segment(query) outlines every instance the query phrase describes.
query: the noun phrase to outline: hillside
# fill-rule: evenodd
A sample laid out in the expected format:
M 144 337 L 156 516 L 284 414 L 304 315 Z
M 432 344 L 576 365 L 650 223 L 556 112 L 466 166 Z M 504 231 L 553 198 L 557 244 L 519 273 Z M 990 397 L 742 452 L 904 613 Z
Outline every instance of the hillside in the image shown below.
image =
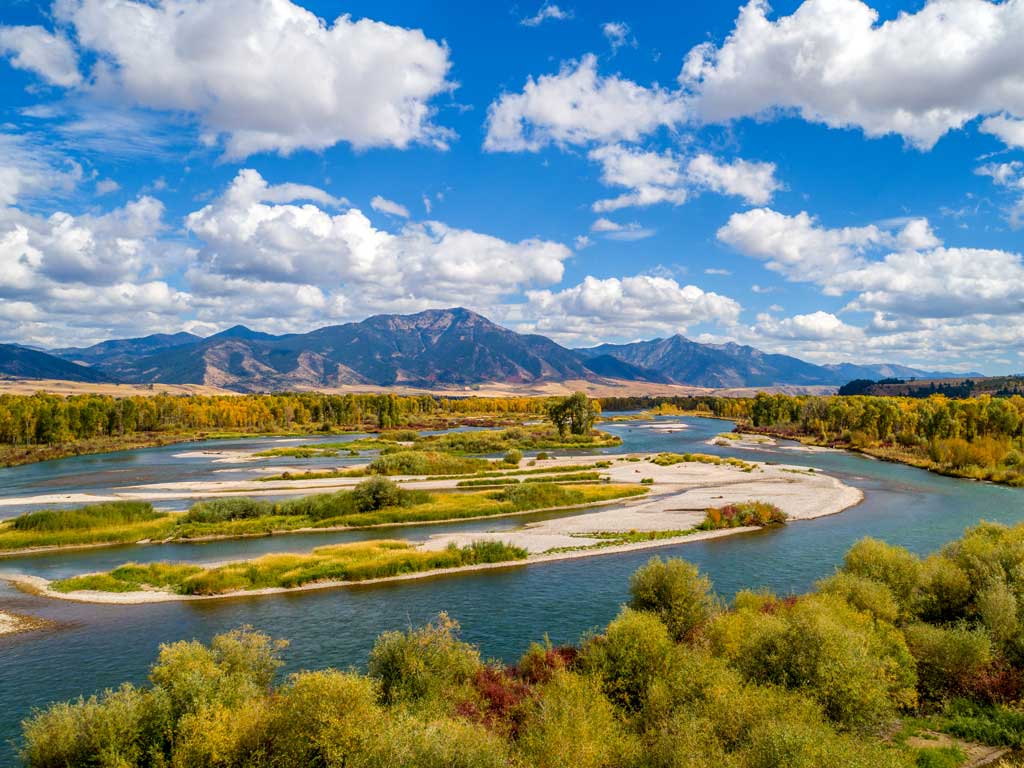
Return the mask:
M 51 354 L 11 344 L 0 344 L 0 376 L 35 379 L 57 379 L 76 382 L 90 382 L 94 383 L 111 381 L 109 376 L 102 371 L 74 363 Z

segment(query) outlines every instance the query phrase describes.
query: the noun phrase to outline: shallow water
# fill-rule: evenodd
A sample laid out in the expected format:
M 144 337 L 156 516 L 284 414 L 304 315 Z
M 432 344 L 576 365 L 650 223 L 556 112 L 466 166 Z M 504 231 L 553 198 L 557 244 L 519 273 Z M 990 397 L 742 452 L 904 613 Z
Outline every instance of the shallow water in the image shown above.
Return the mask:
M 83 605 L 23 595 L 0 582 L 0 607 L 58 620 L 59 629 L 0 639 L 0 743 L 18 737 L 18 722 L 34 707 L 88 693 L 128 680 L 141 683 L 160 643 L 189 638 L 208 640 L 212 635 L 246 623 L 292 641 L 285 655 L 288 668 L 362 665 L 375 637 L 384 631 L 422 623 L 443 610 L 462 621 L 464 639 L 479 644 L 485 657 L 515 659 L 530 643 L 547 633 L 555 643 L 576 641 L 582 632 L 609 622 L 627 596 L 628 576 L 651 556 L 651 552 L 634 552 L 415 581 L 263 597 L 136 606 Z M 806 453 L 779 448 L 751 450 L 703 445 L 704 440 L 732 426 L 716 419 L 659 419 L 659 425 L 680 421 L 690 428 L 669 434 L 632 422 L 605 426 L 623 437 L 625 445 L 612 451 L 698 451 L 818 467 L 866 491 L 865 502 L 839 515 L 799 522 L 783 528 L 658 549 L 658 555 L 686 557 L 710 575 L 720 593 L 728 598 L 741 588 L 766 586 L 782 593 L 802 591 L 832 571 L 852 542 L 868 534 L 922 553 L 933 551 L 982 519 L 1010 523 L 1024 521 L 1023 490 L 942 477 L 909 467 L 838 452 Z M 30 570 L 52 576 L 96 570 L 134 558 L 210 560 L 308 548 L 364 534 L 360 531 L 341 534 L 300 534 L 237 541 L 110 549 L 0 561 L 0 569 Z M 146 449 L 129 459 L 156 475 L 169 449 Z M 83 485 L 96 482 L 78 458 L 46 463 L 57 476 L 67 476 L 61 462 L 73 462 Z M 449 529 L 494 528 L 521 524 L 521 517 L 444 526 Z M 443 530 L 439 525 L 388 530 L 416 539 Z M 95 474 L 109 471 L 108 457 L 88 457 Z M 14 752 L 0 745 L 0 764 L 12 763 Z M 28 484 L 24 493 L 40 492 Z M 115 454 L 112 464 L 126 460 Z

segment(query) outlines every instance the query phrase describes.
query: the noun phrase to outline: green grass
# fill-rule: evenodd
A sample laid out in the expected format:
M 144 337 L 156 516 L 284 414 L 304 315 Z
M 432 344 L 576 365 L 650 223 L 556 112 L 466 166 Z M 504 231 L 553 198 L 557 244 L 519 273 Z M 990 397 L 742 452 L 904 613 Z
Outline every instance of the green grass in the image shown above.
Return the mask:
M 463 454 L 490 454 L 503 453 L 509 450 L 574 449 L 584 449 L 617 446 L 622 442 L 619 437 L 595 430 L 585 435 L 561 435 L 550 425 L 531 427 L 514 427 L 503 430 L 453 432 L 422 437 L 416 441 L 416 449 L 430 449 Z
M 529 475 L 568 473 L 591 471 L 597 468 L 606 468 L 611 466 L 611 462 L 601 461 L 591 464 L 579 464 L 558 466 L 546 468 L 497 470 L 491 469 L 469 473 L 447 474 L 427 474 L 433 480 L 456 480 L 492 477 L 496 478 Z M 257 478 L 262 482 L 319 479 L 330 479 L 348 477 L 365 477 L 369 473 L 364 470 L 338 470 L 312 471 L 300 473 L 292 473 L 288 472 L 276 475 Z M 506 466 L 498 462 L 488 462 L 487 467 Z
M 681 463 L 699 463 L 713 465 L 724 465 L 736 467 L 746 472 L 752 472 L 757 466 L 734 457 L 721 457 L 707 454 L 693 453 L 680 454 L 674 453 L 661 453 L 649 460 L 653 463 L 660 466 L 669 466 Z
M 40 511 L 26 514 L 0 524 L 0 551 L 11 551 L 36 547 L 59 546 L 76 546 L 100 543 L 128 543 L 149 539 L 162 539 L 169 535 L 178 516 L 154 510 L 151 504 L 143 502 L 121 501 L 96 504 L 70 509 Z
M 682 537 L 695 533 L 697 529 L 685 529 L 654 531 L 640 531 L 634 530 L 623 532 L 607 532 L 575 533 L 570 535 L 576 538 L 591 538 L 602 539 L 598 542 L 586 545 L 553 548 L 546 551 L 545 554 L 552 554 L 608 548 L 628 544 L 647 542 Z
M 499 542 L 476 542 L 464 547 L 451 546 L 441 551 L 422 551 L 405 541 L 381 540 L 317 548 L 308 554 L 273 554 L 254 559 L 211 568 L 164 563 L 143 566 L 129 564 L 108 573 L 79 577 L 56 582 L 51 586 L 62 593 L 84 589 L 119 592 L 159 589 L 187 595 L 214 595 L 265 588 L 294 588 L 307 584 L 329 580 L 355 582 L 438 569 L 520 560 L 527 558 L 526 550 Z
M 479 487 L 488 487 L 512 485 L 520 483 L 541 482 L 565 483 L 572 482 L 594 482 L 602 479 L 599 472 L 581 472 L 529 477 L 521 479 L 514 477 L 505 477 L 483 478 L 461 481 L 456 484 L 456 488 Z

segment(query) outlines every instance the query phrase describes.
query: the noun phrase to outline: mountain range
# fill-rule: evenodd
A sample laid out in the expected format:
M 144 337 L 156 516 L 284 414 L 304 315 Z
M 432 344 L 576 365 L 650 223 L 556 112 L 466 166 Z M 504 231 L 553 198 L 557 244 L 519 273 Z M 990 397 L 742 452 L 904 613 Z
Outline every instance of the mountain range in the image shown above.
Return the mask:
M 89 347 L 69 347 L 45 352 L 15 345 L 0 345 L 0 375 L 93 382 L 203 384 L 247 392 L 340 387 L 345 385 L 454 387 L 491 382 L 519 384 L 572 380 L 605 381 L 609 379 L 703 387 L 839 386 L 853 379 L 938 378 L 956 374 L 926 371 L 895 365 L 816 365 L 787 355 L 771 354 L 741 344 L 702 344 L 678 335 L 662 339 L 571 350 L 541 335 L 516 333 L 462 307 L 403 315 L 378 315 L 362 321 L 326 327 L 302 334 L 272 335 L 237 326 L 205 338 L 185 332 L 106 341 Z

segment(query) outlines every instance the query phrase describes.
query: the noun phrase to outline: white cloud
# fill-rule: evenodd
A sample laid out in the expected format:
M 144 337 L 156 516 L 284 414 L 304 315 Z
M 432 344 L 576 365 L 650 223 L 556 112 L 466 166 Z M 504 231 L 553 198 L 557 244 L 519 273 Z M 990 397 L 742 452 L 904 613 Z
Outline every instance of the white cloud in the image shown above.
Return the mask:
M 373 210 L 407 219 L 410 215 L 408 208 L 398 203 L 377 195 L 371 201 L 371 207 Z
M 653 229 L 645 228 L 637 222 L 622 224 L 600 216 L 591 226 L 591 232 L 602 234 L 607 239 L 626 241 L 634 241 L 648 238 L 657 233 Z
M 732 299 L 691 285 L 681 286 L 671 278 L 646 275 L 629 277 L 601 279 L 589 276 L 577 285 L 558 291 L 544 290 L 528 291 L 527 315 L 538 319 L 531 327 L 538 332 L 549 333 L 565 340 L 588 341 L 612 337 L 633 338 L 646 335 L 684 332 L 690 324 L 707 323 L 731 324 L 737 321 L 741 306 Z
M 524 26 L 533 27 L 538 26 L 548 19 L 555 20 L 564 20 L 571 19 L 573 15 L 571 11 L 567 11 L 562 9 L 557 5 L 545 3 L 536 14 L 530 17 L 523 18 L 519 23 Z
M 826 295 L 856 294 L 846 308 L 861 311 L 873 310 L 911 317 L 948 318 L 975 315 L 1006 315 L 1024 312 L 1024 265 L 1020 254 L 997 250 L 943 246 L 924 219 L 899 220 L 903 227 L 895 231 L 876 225 L 830 229 L 821 226 L 805 212 L 791 217 L 766 208 L 735 214 L 718 232 L 718 239 L 746 255 L 766 261 L 766 266 L 794 281 L 818 283 Z
M 719 276 L 728 276 L 732 274 L 731 270 L 719 268 L 708 268 L 704 270 L 704 274 Z
M 78 58 L 73 46 L 64 35 L 53 34 L 39 26 L 0 26 L 0 55 L 9 56 L 11 65 L 16 68 L 33 72 L 39 75 L 50 84 L 65 87 L 74 87 L 82 81 L 78 66 Z
M 687 176 L 691 184 L 722 194 L 739 196 L 749 204 L 763 205 L 771 200 L 775 192 L 781 189 L 782 185 L 775 178 L 776 167 L 774 163 L 766 162 L 754 162 L 738 159 L 729 163 L 723 162 L 706 153 L 702 153 L 691 159 L 687 167 Z
M 110 194 L 119 190 L 121 185 L 113 179 L 104 179 L 97 182 L 95 186 L 96 192 L 99 195 L 103 195 Z
M 596 57 L 589 53 L 578 62 L 565 63 L 558 73 L 528 79 L 521 93 L 504 93 L 488 108 L 487 131 L 484 146 L 487 151 L 537 151 L 548 145 L 580 145 L 638 140 L 662 127 L 675 128 L 687 118 L 687 111 L 680 94 L 655 86 L 645 87 L 617 75 L 603 76 L 598 74 Z
M 315 190 L 301 187 L 269 186 L 255 170 L 243 170 L 222 197 L 186 218 L 186 226 L 202 242 L 193 276 L 202 271 L 218 278 L 316 286 L 328 292 L 327 302 L 343 296 L 348 312 L 354 315 L 390 307 L 415 308 L 462 302 L 471 295 L 481 306 L 527 287 L 554 284 L 562 279 L 563 263 L 573 253 L 565 245 L 533 238 L 513 243 L 472 231 L 452 228 L 435 221 L 406 225 L 397 236 L 376 228 L 360 210 L 353 208 L 335 214 L 313 204 L 291 204 L 291 195 L 310 200 Z
M 1009 147 L 1024 148 L 1024 119 L 1017 119 L 1002 115 L 988 118 L 981 123 L 979 130 L 985 133 L 995 135 Z
M 841 338 L 860 339 L 864 336 L 862 329 L 849 325 L 832 313 L 819 310 L 813 313 L 797 315 L 789 318 L 778 319 L 768 314 L 758 314 L 757 330 L 758 336 L 790 340 L 813 340 L 834 341 Z
M 664 203 L 682 205 L 693 195 L 708 190 L 721 194 L 738 196 L 751 204 L 765 204 L 783 186 L 775 178 L 776 164 L 735 159 L 731 162 L 722 161 L 704 152 L 686 161 L 671 151 L 653 152 L 617 144 L 600 147 L 591 151 L 587 156 L 602 166 L 602 182 L 609 186 L 625 187 L 631 190 L 613 198 L 596 201 L 592 207 L 596 212 L 608 212 L 630 207 L 642 207 Z
M 22 198 L 55 193 L 66 193 L 71 191 L 83 180 L 82 168 L 76 163 L 64 157 L 45 143 L 31 136 L 6 133 L 0 133 L 0 206 L 13 205 Z
M 603 33 L 612 49 L 614 54 L 622 47 L 629 44 L 636 48 L 636 39 L 630 39 L 630 27 L 624 22 L 605 22 L 601 28 Z
M 920 149 L 929 149 L 939 138 L 978 116 L 1004 112 L 1019 118 L 1024 116 L 1024 3 L 1014 0 L 997 4 L 986 0 L 933 0 L 914 13 L 905 12 L 879 25 L 877 12 L 860 0 L 805 0 L 792 15 L 770 20 L 768 0 L 752 0 L 741 10 L 733 31 L 720 47 L 707 42 L 689 52 L 679 77 L 681 84 L 694 94 L 693 108 L 703 121 L 716 122 L 793 110 L 805 119 L 834 127 L 860 127 L 868 137 L 896 134 Z M 988 123 L 991 132 L 1006 131 L 1006 122 Z
M 575 250 L 580 251 L 594 244 L 589 236 L 585 235 L 579 235 L 574 238 L 574 246 Z
M 976 174 L 990 177 L 997 186 L 1004 188 L 1014 194 L 1020 193 L 1020 196 L 1013 201 L 1006 210 L 1006 216 L 1010 226 L 1016 229 L 1024 225 L 1024 161 L 1013 160 L 1008 162 L 986 164 L 976 169 Z
M 62 0 L 55 6 L 60 20 L 73 26 L 80 45 L 100 57 L 93 71 L 93 92 L 151 109 L 190 113 L 198 117 L 208 142 L 224 136 L 227 156 L 238 159 L 263 150 L 287 154 L 299 149 L 322 149 L 344 141 L 359 149 L 384 146 L 402 148 L 418 142 L 443 146 L 449 132 L 432 123 L 431 99 L 453 87 L 447 79 L 450 63 L 447 48 L 418 31 L 343 15 L 329 25 L 289 0 L 208 0 L 202 3 L 167 0 L 154 4 L 137 0 Z

